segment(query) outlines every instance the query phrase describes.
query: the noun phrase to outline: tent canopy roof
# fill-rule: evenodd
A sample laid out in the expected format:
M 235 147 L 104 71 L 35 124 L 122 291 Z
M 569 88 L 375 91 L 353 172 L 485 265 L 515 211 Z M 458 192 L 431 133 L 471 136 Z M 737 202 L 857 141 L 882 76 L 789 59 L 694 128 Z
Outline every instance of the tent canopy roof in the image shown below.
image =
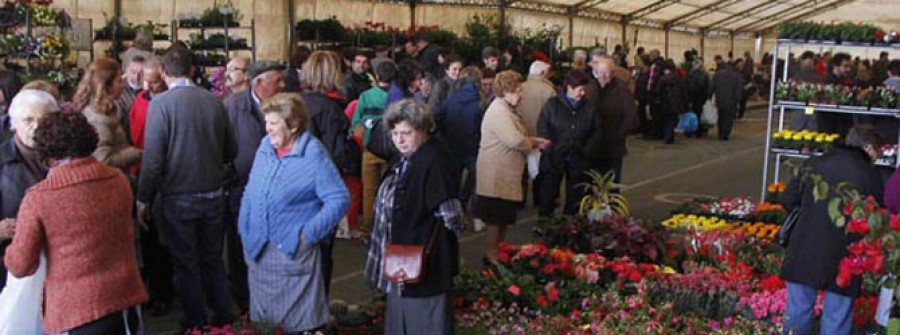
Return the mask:
M 631 24 L 665 28 L 690 32 L 724 32 L 735 33 L 758 32 L 768 30 L 780 22 L 809 18 L 854 2 L 854 0 L 399 0 L 395 2 L 405 2 L 414 1 L 425 4 L 457 4 L 499 8 L 501 4 L 509 8 L 551 12 L 624 22 Z

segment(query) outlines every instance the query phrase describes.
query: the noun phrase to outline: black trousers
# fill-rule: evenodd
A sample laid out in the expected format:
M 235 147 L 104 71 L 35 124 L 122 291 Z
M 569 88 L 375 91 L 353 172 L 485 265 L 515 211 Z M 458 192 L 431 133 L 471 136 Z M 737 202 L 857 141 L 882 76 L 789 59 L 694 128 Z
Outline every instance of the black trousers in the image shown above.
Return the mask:
M 647 114 L 647 109 L 649 105 L 647 99 L 638 99 L 637 110 L 637 127 L 638 131 L 642 133 L 647 134 L 650 127 L 650 120 Z
M 250 298 L 248 280 L 248 272 L 243 250 L 242 243 L 238 231 L 238 220 L 239 216 L 240 200 L 236 201 L 231 199 L 227 214 L 225 230 L 225 237 L 226 253 L 228 260 L 228 278 L 231 285 L 231 294 L 234 301 L 241 313 L 246 313 L 249 309 L 249 304 Z
M 537 199 L 538 200 L 539 216 L 544 217 L 548 217 L 552 215 L 557 205 L 557 201 L 560 191 L 560 184 L 565 177 L 565 190 L 566 196 L 563 209 L 564 213 L 568 215 L 577 213 L 579 204 L 585 194 L 582 188 L 576 185 L 587 181 L 584 164 L 580 162 L 565 162 L 562 167 L 556 169 L 550 168 L 540 171 L 536 183 L 540 185 L 540 192 Z
M 661 119 L 663 137 L 665 141 L 665 143 L 669 144 L 674 143 L 675 134 L 674 131 L 677 125 L 678 121 L 678 115 L 665 113 L 660 117 Z
M 173 301 L 175 293 L 173 279 L 173 272 L 171 258 L 168 249 L 160 241 L 160 236 L 164 233 L 160 230 L 161 226 L 157 216 L 146 222 L 149 229 L 141 238 L 141 247 L 144 263 L 144 273 L 146 277 L 151 300 L 168 304 Z
M 691 101 L 692 111 L 697 115 L 698 121 L 701 120 L 703 112 L 703 108 L 707 100 L 704 98 L 698 98 Z M 707 127 L 701 121 L 698 125 L 698 129 L 697 130 L 696 135 L 703 135 L 707 132 Z
M 136 307 L 132 307 L 122 311 L 118 311 L 91 322 L 67 331 L 68 335 L 121 335 L 126 333 L 126 329 L 132 334 L 137 334 L 142 322 L 140 314 Z
M 180 323 L 186 328 L 207 326 L 207 306 L 215 313 L 211 323 L 217 327 L 234 321 L 233 305 L 226 270 L 222 258 L 223 244 L 225 231 L 226 199 L 221 195 L 216 195 L 212 193 L 167 195 L 163 196 L 160 204 L 161 216 L 165 225 L 164 229 L 173 263 L 176 289 L 185 314 Z
M 665 132 L 665 128 L 666 124 L 665 107 L 661 102 L 651 102 L 650 107 L 650 111 L 652 119 L 650 128 L 648 132 L 648 137 L 651 139 L 660 139 L 664 138 Z
M 719 139 L 725 140 L 729 139 L 733 126 L 736 110 L 736 106 L 725 105 L 727 106 L 718 106 L 718 135 Z

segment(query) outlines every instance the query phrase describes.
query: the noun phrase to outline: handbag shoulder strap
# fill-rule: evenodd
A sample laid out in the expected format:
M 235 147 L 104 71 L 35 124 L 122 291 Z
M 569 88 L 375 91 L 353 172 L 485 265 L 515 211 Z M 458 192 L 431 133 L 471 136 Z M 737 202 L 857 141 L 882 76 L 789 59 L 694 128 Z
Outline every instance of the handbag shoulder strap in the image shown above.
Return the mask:
M 428 241 L 426 242 L 425 249 L 425 254 L 426 256 L 430 255 L 432 248 L 441 225 L 441 221 L 436 221 L 438 222 L 435 222 L 430 233 Z

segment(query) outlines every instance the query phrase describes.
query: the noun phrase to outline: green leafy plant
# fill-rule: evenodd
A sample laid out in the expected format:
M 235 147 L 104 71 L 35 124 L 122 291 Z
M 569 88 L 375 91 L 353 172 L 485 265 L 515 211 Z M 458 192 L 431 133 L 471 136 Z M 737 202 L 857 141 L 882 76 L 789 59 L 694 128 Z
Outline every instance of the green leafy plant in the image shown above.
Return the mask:
M 581 200 L 579 207 L 579 213 L 582 215 L 587 215 L 589 219 L 597 221 L 602 218 L 602 213 L 612 213 L 621 217 L 627 216 L 629 211 L 627 199 L 617 191 L 622 185 L 615 183 L 615 173 L 612 171 L 603 174 L 595 170 L 585 172 L 591 180 L 589 182 L 578 184 L 586 191 L 587 195 Z

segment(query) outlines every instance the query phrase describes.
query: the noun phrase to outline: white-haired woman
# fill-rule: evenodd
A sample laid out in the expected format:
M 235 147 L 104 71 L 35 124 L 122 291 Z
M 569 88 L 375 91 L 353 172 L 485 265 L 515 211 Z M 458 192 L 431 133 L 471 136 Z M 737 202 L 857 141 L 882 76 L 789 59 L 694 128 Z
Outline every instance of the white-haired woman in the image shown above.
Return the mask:
M 38 121 L 43 116 L 52 112 L 57 112 L 59 108 L 54 97 L 47 92 L 26 89 L 19 92 L 11 101 L 8 111 L 14 135 L 0 145 L 0 203 L 0 214 L 3 218 L 0 222 L 0 292 L 5 285 L 7 272 L 2 260 L 6 249 L 14 233 L 15 221 L 19 207 L 27 189 L 46 177 L 47 169 L 38 157 L 35 151 L 34 134 Z

